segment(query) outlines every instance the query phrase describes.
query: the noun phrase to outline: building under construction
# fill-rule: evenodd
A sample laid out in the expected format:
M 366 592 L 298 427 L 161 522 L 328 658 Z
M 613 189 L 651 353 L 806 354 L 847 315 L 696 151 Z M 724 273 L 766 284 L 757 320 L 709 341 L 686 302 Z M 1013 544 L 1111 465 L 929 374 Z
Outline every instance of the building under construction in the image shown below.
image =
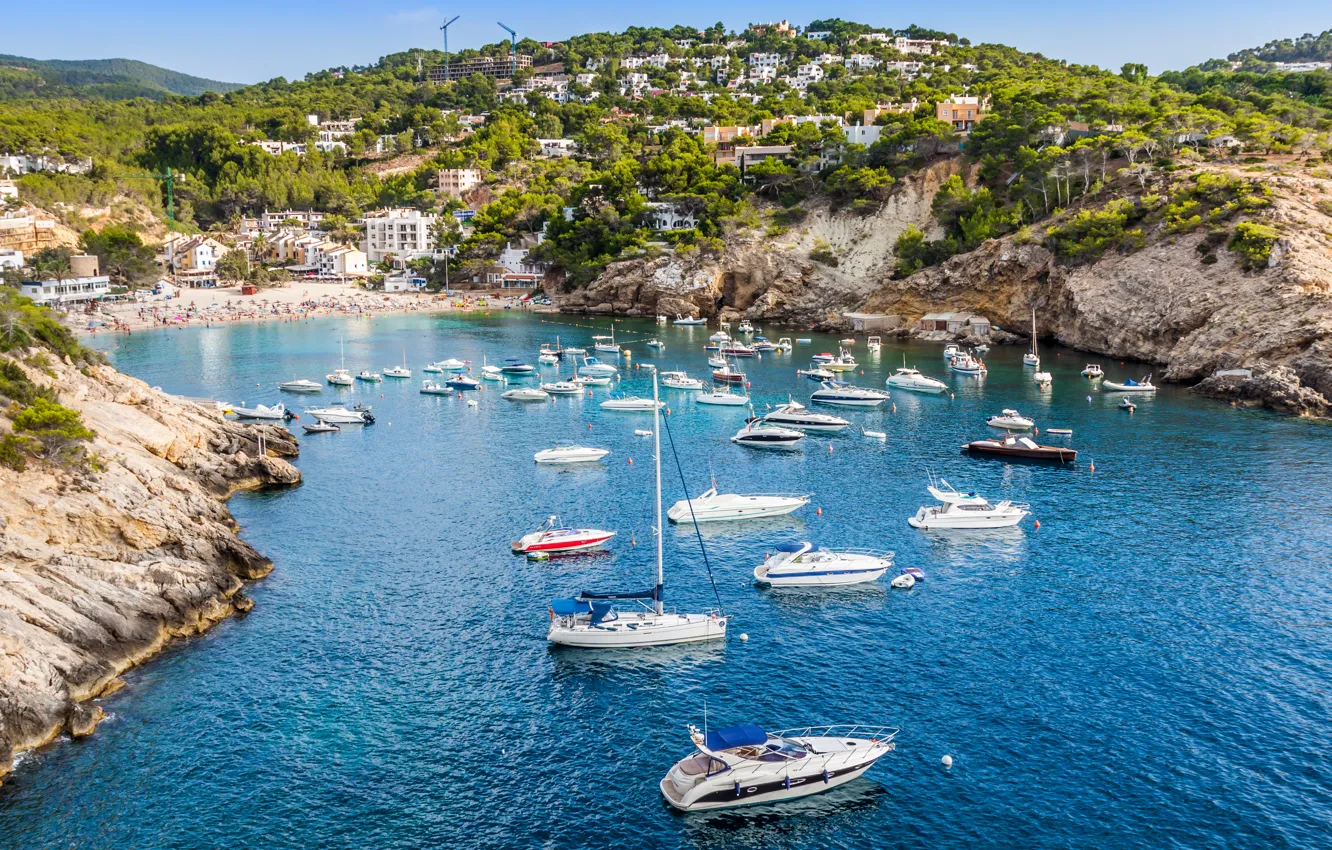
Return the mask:
M 488 57 L 452 62 L 448 66 L 438 65 L 430 67 L 427 72 L 427 81 L 431 83 L 460 80 L 478 73 L 493 79 L 507 79 L 511 77 L 515 58 L 510 56 Z M 532 56 L 519 54 L 516 58 L 516 68 L 521 69 L 531 68 L 532 64 Z

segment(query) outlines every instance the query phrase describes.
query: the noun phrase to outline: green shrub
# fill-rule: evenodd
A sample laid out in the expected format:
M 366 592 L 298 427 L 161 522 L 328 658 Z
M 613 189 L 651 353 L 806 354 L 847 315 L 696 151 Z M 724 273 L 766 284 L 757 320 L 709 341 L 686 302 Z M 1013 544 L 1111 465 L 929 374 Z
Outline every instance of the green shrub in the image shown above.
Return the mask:
M 810 259 L 821 264 L 833 267 L 837 267 L 839 261 L 828 242 L 821 240 L 816 240 L 814 248 L 810 251 L 809 255 Z
M 1141 245 L 1143 236 L 1141 229 L 1129 229 L 1128 225 L 1139 220 L 1145 215 L 1145 211 L 1129 200 L 1123 199 L 1108 203 L 1099 210 L 1081 210 L 1060 227 L 1048 229 L 1045 242 L 1057 254 L 1066 258 L 1081 261 L 1096 260 L 1112 247 L 1131 248 Z
M 7 358 L 0 358 L 0 395 L 24 406 L 30 405 L 39 398 L 54 402 L 56 398 L 54 392 L 46 388 L 39 387 L 31 382 L 22 368 L 15 362 Z
M 791 207 L 777 210 L 772 213 L 771 218 L 775 224 L 788 227 L 804 220 L 808 216 L 808 211 L 802 207 L 798 206 Z
M 958 246 L 955 240 L 946 237 L 940 240 L 927 240 L 923 232 L 913 224 L 897 238 L 894 247 L 894 253 L 897 258 L 896 271 L 900 276 L 908 276 L 926 267 L 941 263 L 956 253 Z
M 29 441 L 20 436 L 10 433 L 0 439 L 0 464 L 12 470 L 21 472 L 25 470 L 27 462 L 25 454 L 29 449 Z
M 1248 269 L 1259 269 L 1267 266 L 1273 246 L 1281 236 L 1275 228 L 1255 222 L 1242 222 L 1236 226 L 1235 233 L 1228 246 L 1230 250 L 1240 255 L 1241 265 Z
M 81 414 L 45 398 L 36 398 L 31 405 L 18 413 L 13 420 L 14 431 L 32 437 L 40 446 L 40 456 L 63 465 L 80 462 L 84 455 L 78 443 L 92 439 L 97 435 L 83 424 Z

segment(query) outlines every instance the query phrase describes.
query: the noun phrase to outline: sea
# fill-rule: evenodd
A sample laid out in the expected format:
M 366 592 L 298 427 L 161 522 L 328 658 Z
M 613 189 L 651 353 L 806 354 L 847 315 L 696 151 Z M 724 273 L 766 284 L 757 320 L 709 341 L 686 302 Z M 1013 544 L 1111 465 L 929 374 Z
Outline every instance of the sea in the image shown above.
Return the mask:
M 550 600 L 588 590 L 641 590 L 654 582 L 653 466 L 651 413 L 612 413 L 598 406 L 612 393 L 651 395 L 649 363 L 706 378 L 707 328 L 496 310 L 487 314 L 331 318 L 158 331 L 93 339 L 117 367 L 171 393 L 245 404 L 284 402 L 294 410 L 335 402 L 372 404 L 376 424 L 301 438 L 301 486 L 236 495 L 229 501 L 243 538 L 276 563 L 272 575 L 248 588 L 256 607 L 126 673 L 127 688 L 101 702 L 109 717 L 89 740 L 58 742 L 26 756 L 0 790 L 0 848 L 942 848 L 1307 848 L 1332 846 L 1332 430 L 1327 424 L 1209 402 L 1168 384 L 1129 411 L 1078 373 L 1098 361 L 1110 379 L 1141 378 L 1151 367 L 1052 347 L 1041 349 L 1053 387 L 1037 388 L 1017 346 L 990 350 L 984 380 L 949 373 L 939 345 L 890 340 L 874 355 L 856 333 L 854 382 L 876 387 L 905 362 L 949 384 L 939 396 L 896 391 L 881 409 L 826 409 L 854 422 L 844 433 L 808 436 L 794 452 L 760 452 L 731 442 L 748 411 L 695 405 L 688 393 L 664 389 L 663 470 L 665 506 L 716 483 L 722 492 L 810 494 L 811 504 L 787 518 L 664 529 L 666 605 L 685 612 L 720 607 L 734 619 L 725 643 L 629 651 L 558 650 L 545 642 Z M 895 726 L 898 746 L 861 779 L 802 801 L 705 813 L 677 813 L 662 798 L 657 783 L 692 747 L 687 730 L 753 723 L 773 730 L 841 722 Z M 539 344 L 585 345 L 610 330 L 627 350 L 616 385 L 544 403 L 507 402 L 495 383 L 461 398 L 421 395 L 422 365 L 454 356 L 479 366 L 513 357 L 535 364 Z M 882 582 L 840 590 L 756 588 L 752 569 L 784 541 L 893 551 L 897 569 L 919 567 L 926 579 L 904 592 Z M 932 477 L 987 496 L 1031 505 L 1020 527 L 986 532 L 920 532 L 908 526 Z M 811 340 L 742 362 L 758 412 L 817 389 L 799 370 L 838 338 L 766 326 L 763 335 Z M 990 433 L 984 417 L 1007 407 L 1035 418 L 1043 442 L 1078 449 L 1076 465 L 1044 466 L 966 457 L 960 446 Z M 535 562 L 511 554 L 509 544 L 550 517 L 618 533 L 604 552 Z M 343 359 L 353 372 L 407 363 L 416 376 L 301 396 L 279 393 L 279 380 L 321 379 Z M 562 469 L 535 465 L 532 453 L 564 442 L 611 449 L 603 462 Z

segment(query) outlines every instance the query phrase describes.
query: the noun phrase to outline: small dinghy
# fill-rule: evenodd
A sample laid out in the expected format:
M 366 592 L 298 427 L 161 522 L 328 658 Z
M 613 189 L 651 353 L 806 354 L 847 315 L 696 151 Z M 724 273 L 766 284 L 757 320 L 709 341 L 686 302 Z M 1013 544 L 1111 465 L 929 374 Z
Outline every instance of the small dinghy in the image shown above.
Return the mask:
M 1154 393 L 1157 389 L 1151 382 L 1151 374 L 1147 374 L 1140 382 L 1128 379 L 1121 383 L 1103 380 L 1101 386 L 1104 391 L 1111 392 L 1131 392 Z
M 872 439 L 883 440 L 887 440 L 887 435 L 885 432 L 865 430 L 862 426 L 861 430 L 862 436 Z
M 644 429 L 635 429 L 633 433 L 635 436 L 644 437 L 649 437 L 653 436 L 653 431 Z
M 914 587 L 916 583 L 916 579 L 911 574 L 903 573 L 891 580 L 890 587 L 897 589 L 910 589 Z
M 316 420 L 315 422 L 302 425 L 304 431 L 309 434 L 318 433 L 338 432 L 341 429 L 336 425 Z
M 421 394 L 446 395 L 452 395 L 454 391 L 451 387 L 441 384 L 431 380 L 425 380 L 420 390 Z

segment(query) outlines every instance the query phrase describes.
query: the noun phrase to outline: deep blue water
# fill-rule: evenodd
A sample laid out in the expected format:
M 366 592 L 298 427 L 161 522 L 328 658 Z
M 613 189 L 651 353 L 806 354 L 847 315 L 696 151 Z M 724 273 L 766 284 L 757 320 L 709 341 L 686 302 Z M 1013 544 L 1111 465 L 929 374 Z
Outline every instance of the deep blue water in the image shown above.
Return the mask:
M 473 395 L 480 407 L 418 394 L 421 366 L 432 359 L 528 356 L 557 333 L 566 344 L 588 342 L 595 321 L 498 315 L 472 319 L 416 316 L 190 329 L 99 340 L 119 367 L 169 391 L 249 402 L 278 401 L 275 382 L 296 375 L 318 379 L 337 364 L 339 336 L 345 335 L 348 368 L 384 368 L 406 356 L 416 379 L 282 400 L 300 407 L 337 397 L 373 401 L 379 424 L 301 440 L 301 488 L 236 496 L 230 504 L 247 540 L 277 563 L 273 575 L 250 588 L 257 608 L 131 672 L 94 738 L 29 754 L 0 791 L 0 848 L 463 847 L 1312 847 L 1332 844 L 1330 663 L 1332 659 L 1328 426 L 1218 405 L 1169 387 L 1128 416 L 1078 378 L 1084 355 L 1045 351 L 1055 389 L 1043 395 L 1020 367 L 1020 349 L 995 349 L 985 383 L 949 375 L 955 398 L 893 393 L 897 411 L 834 411 L 890 436 L 884 444 L 853 434 L 809 437 L 800 453 L 757 453 L 729 443 L 743 412 L 695 407 L 671 393 L 671 423 L 693 495 L 714 475 L 727 491 L 812 491 L 814 504 L 790 518 L 704 530 L 722 602 L 749 642 L 615 654 L 549 650 L 544 640 L 547 601 L 583 588 L 636 588 L 651 583 L 651 442 L 632 435 L 651 415 L 602 413 L 605 393 L 529 406 L 502 401 L 495 386 Z M 677 815 L 660 798 L 656 782 L 690 747 L 684 727 L 705 717 L 714 725 L 755 721 L 773 728 L 846 721 L 900 726 L 899 748 L 862 779 L 810 801 L 722 813 Z M 749 572 L 774 543 L 792 538 L 892 550 L 928 576 L 915 590 L 758 591 Z M 949 537 L 910 530 L 904 519 L 927 501 L 926 469 L 987 495 L 1030 502 L 1041 526 Z M 966 458 L 958 446 L 987 432 L 982 416 L 1010 405 L 1034 415 L 1041 426 L 1072 427 L 1080 464 L 1064 470 Z M 532 564 L 509 554 L 506 544 L 550 514 L 620 532 L 608 555 Z M 617 322 L 636 358 L 705 373 L 702 344 L 710 332 Z M 685 611 L 713 604 L 691 528 L 666 528 L 667 599 Z M 760 402 L 806 397 L 815 386 L 794 371 L 835 341 L 745 363 Z M 928 374 L 946 375 L 938 346 L 891 346 L 872 359 L 860 343 L 865 384 L 879 385 L 904 352 Z M 531 453 L 565 439 L 613 449 L 604 465 L 566 471 L 535 467 Z M 662 356 L 632 342 L 642 331 L 668 339 Z M 667 454 L 666 503 L 684 495 Z M 625 389 L 647 392 L 646 373 L 628 370 Z M 1146 370 L 1101 360 L 1115 379 Z

